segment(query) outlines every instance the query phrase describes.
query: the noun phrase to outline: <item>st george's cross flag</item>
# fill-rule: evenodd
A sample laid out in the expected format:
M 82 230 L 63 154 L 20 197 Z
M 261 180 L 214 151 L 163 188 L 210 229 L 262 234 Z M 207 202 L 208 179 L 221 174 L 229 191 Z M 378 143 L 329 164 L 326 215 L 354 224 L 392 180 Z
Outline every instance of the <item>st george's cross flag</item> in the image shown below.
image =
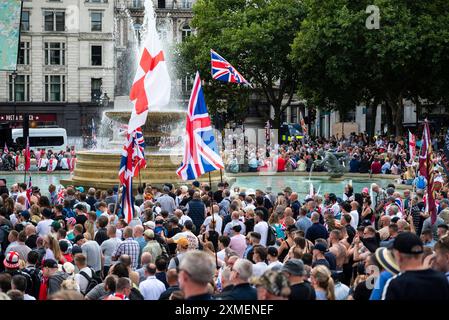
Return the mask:
M 211 49 L 211 71 L 213 79 L 225 82 L 236 83 L 242 83 L 249 84 L 247 80 L 227 61 L 215 51 Z
M 206 104 L 201 84 L 199 72 L 197 72 L 189 102 L 186 123 L 186 135 L 183 160 L 180 166 L 176 172 L 182 180 L 193 180 L 205 173 L 217 170 L 223 169 L 224 165 L 218 150 Z
M 122 212 L 127 223 L 133 219 L 134 213 L 134 207 L 132 197 L 132 181 L 133 177 L 137 176 L 140 170 L 146 167 L 146 162 L 144 152 L 145 145 L 144 138 L 141 128 L 136 129 L 131 134 L 127 134 L 127 139 L 123 147 L 119 173 L 119 178 L 123 188 L 122 199 Z
M 141 54 L 139 64 L 136 71 L 133 84 L 130 91 L 130 99 L 133 104 L 133 108 L 128 127 L 128 134 L 145 124 L 149 108 L 160 107 L 166 106 L 169 102 L 171 89 L 171 82 L 160 40 L 156 31 L 155 22 L 153 19 L 149 19 L 149 24 L 154 24 L 154 26 L 148 26 L 148 31 Z
M 416 155 L 416 139 L 414 134 L 412 134 L 409 130 L 409 147 L 410 163 L 412 163 L 413 162 Z

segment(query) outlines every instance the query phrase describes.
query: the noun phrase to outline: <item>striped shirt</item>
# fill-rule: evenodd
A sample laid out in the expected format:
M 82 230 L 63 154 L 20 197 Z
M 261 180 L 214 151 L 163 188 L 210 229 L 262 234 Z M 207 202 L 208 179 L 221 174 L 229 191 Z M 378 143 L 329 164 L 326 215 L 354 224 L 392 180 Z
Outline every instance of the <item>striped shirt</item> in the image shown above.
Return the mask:
M 138 263 L 140 252 L 140 247 L 139 243 L 132 238 L 131 237 L 126 239 L 121 243 L 120 243 L 112 255 L 114 257 L 119 257 L 122 255 L 129 255 L 131 259 L 132 263 L 132 269 L 135 270 L 138 268 Z

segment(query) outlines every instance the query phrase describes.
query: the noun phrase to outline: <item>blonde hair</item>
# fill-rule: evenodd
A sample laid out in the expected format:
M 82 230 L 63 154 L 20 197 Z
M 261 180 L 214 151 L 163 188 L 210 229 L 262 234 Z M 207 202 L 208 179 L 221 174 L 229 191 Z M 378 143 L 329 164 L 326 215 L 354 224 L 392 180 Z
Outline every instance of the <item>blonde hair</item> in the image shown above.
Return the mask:
M 53 252 L 54 256 L 58 262 L 64 259 L 60 249 L 59 244 L 59 243 L 54 236 L 50 233 L 51 234 L 47 234 L 47 236 L 48 242 L 47 242 L 49 249 Z
M 328 268 L 322 265 L 317 265 L 319 266 L 314 267 L 311 272 L 311 276 L 314 277 L 318 286 L 326 291 L 326 296 L 328 300 L 335 300 L 335 293 L 334 282 L 331 276 L 331 273 Z

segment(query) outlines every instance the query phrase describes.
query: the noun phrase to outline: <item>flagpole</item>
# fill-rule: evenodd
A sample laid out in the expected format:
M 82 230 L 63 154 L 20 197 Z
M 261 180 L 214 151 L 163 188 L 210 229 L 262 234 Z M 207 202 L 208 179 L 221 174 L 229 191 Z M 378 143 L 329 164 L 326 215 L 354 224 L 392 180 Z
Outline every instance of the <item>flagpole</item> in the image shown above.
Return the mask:
M 223 173 L 221 168 L 220 170 L 220 180 L 222 184 L 223 182 Z

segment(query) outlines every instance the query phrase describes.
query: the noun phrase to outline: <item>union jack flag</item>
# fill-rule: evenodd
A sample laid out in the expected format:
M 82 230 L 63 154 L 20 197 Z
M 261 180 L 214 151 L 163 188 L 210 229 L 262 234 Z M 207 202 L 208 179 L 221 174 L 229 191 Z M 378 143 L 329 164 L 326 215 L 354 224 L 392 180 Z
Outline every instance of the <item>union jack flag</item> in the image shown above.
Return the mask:
M 29 180 L 26 191 L 26 209 L 29 209 L 31 206 L 31 202 L 32 188 L 32 184 L 31 175 L 30 173 Z
M 131 134 L 127 134 L 127 140 L 123 148 L 119 172 L 120 181 L 123 187 L 122 200 L 122 212 L 127 223 L 132 220 L 134 213 L 134 208 L 132 198 L 132 178 L 138 175 L 139 170 L 146 167 L 146 162 L 144 154 L 145 143 L 141 128 L 137 128 Z
M 396 198 L 395 200 L 395 204 L 398 206 L 399 210 L 402 213 L 400 214 L 404 214 L 404 203 L 401 198 Z
M 215 51 L 211 49 L 211 70 L 213 79 L 225 82 L 238 83 L 244 83 L 249 84 L 247 80 L 227 61 Z
M 212 130 L 211 121 L 207 109 L 201 84 L 201 79 L 197 71 L 189 103 L 186 122 L 186 135 L 184 156 L 180 167 L 176 172 L 181 179 L 186 180 L 193 180 L 207 172 L 223 169 L 224 167 L 222 160 L 219 154 L 214 134 Z

